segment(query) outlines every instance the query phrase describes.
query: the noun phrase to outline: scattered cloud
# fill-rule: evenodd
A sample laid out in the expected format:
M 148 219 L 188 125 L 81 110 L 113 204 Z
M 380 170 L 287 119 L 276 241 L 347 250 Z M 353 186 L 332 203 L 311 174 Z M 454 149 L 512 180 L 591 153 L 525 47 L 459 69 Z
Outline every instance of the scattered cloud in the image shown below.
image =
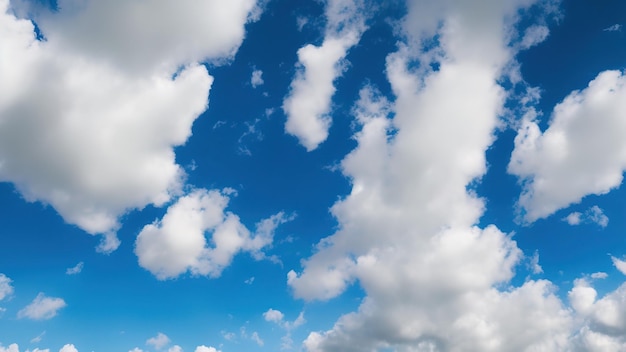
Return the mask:
M 262 250 L 272 245 L 275 228 L 290 219 L 281 212 L 259 222 L 256 230 L 253 234 L 241 223 L 238 216 L 225 210 L 229 201 L 228 195 L 234 191 L 227 189 L 221 191 L 198 189 L 179 199 L 169 207 L 162 219 L 144 227 L 137 238 L 135 249 L 140 265 L 162 280 L 174 278 L 188 271 L 195 275 L 207 275 L 211 277 L 219 277 L 223 269 L 230 264 L 234 256 L 240 252 L 249 252 L 257 261 L 265 258 Z M 207 242 L 206 233 L 211 234 L 211 247 Z
M 593 279 L 604 279 L 608 277 L 608 274 L 604 272 L 595 272 L 597 273 L 593 273 L 589 276 Z
M 38 343 L 42 341 L 44 334 L 45 336 L 46 331 L 43 331 L 43 332 L 29 341 L 32 343 Z
M 73 267 L 67 269 L 66 272 L 67 275 L 74 275 L 79 274 L 82 270 L 84 266 L 84 264 L 82 261 L 78 263 Z
M 251 277 L 247 279 L 243 282 L 246 284 L 250 285 L 254 282 L 255 278 L 256 277 Z
M 254 342 L 256 342 L 258 346 L 262 347 L 264 345 L 264 341 L 260 338 L 259 334 L 256 331 L 252 333 L 251 338 Z
M 263 73 L 263 71 L 258 69 L 254 69 L 256 70 L 253 70 L 251 78 L 251 84 L 253 88 L 257 88 L 259 86 L 264 84 L 264 81 L 262 77 Z
M 521 42 L 521 49 L 527 49 L 538 44 L 542 42 L 547 38 L 549 34 L 549 30 L 547 26 L 543 25 L 534 25 L 528 28 L 527 28 L 524 34 L 523 38 Z
M 612 261 L 614 265 L 622 274 L 626 275 L 626 261 L 621 260 L 615 257 L 611 257 Z
M 621 152 L 626 148 L 626 141 L 623 137 L 626 127 L 622 117 L 626 111 L 626 79 L 621 71 L 606 71 L 601 73 L 583 90 L 573 92 L 555 107 L 547 130 L 541 132 L 537 122 L 531 117 L 524 120 L 515 140 L 515 146 L 508 169 L 510 173 L 519 177 L 522 184 L 523 190 L 518 202 L 524 221 L 529 222 L 548 217 L 556 211 L 578 202 L 584 197 L 591 194 L 599 195 L 607 193 L 621 184 L 626 166 L 626 154 Z M 599 226 L 609 221 L 600 215 Z M 576 214 L 570 219 L 576 222 Z
M 48 297 L 43 293 L 39 293 L 33 301 L 27 306 L 18 312 L 17 317 L 20 318 L 28 318 L 34 320 L 47 320 L 56 316 L 59 310 L 67 306 L 64 300 L 60 298 Z
M 182 347 L 178 345 L 175 345 L 171 347 L 168 350 L 168 352 L 183 352 L 183 351 Z
M 328 0 L 326 4 L 325 14 L 327 21 L 323 43 L 319 46 L 308 44 L 298 50 L 298 60 L 297 72 L 291 84 L 290 91 L 283 101 L 283 109 L 287 117 L 285 128 L 286 132 L 298 138 L 299 142 L 309 151 L 316 149 L 318 145 L 326 140 L 331 123 L 331 118 L 329 114 L 331 107 L 331 99 L 335 92 L 334 82 L 342 73 L 346 64 L 345 57 L 350 48 L 358 43 L 362 34 L 366 30 L 365 21 L 365 9 L 363 1 L 343 0 Z
M 608 225 L 609 219 L 604 213 L 602 209 L 597 206 L 592 206 L 584 213 L 576 212 L 572 212 L 562 219 L 570 225 L 574 226 L 578 225 L 582 223 L 592 223 L 597 225 L 603 228 Z
M 148 339 L 146 342 L 147 345 L 151 345 L 153 347 L 157 350 L 159 350 L 168 345 L 171 341 L 168 336 L 160 332 L 155 336 Z
M 530 260 L 529 266 L 533 274 L 538 274 L 543 273 L 543 269 L 539 264 L 539 255 L 538 250 L 536 250 Z
M 0 273 L 0 301 L 4 300 L 5 298 L 9 297 L 13 294 L 14 290 L 13 286 L 11 284 L 12 280 L 9 278 L 4 274 Z
M 608 27 L 603 29 L 603 31 L 613 32 L 616 31 L 621 31 L 622 29 L 622 25 L 620 24 L 614 24 Z

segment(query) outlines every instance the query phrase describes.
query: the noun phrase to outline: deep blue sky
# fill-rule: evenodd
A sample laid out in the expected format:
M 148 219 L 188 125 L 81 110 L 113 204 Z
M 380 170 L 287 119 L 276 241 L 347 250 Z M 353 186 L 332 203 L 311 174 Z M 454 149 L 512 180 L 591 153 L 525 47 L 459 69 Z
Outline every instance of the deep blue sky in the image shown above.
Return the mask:
M 365 28 L 357 44 L 350 46 L 333 82 L 335 90 L 328 110 L 332 120 L 327 139 L 311 152 L 301 146 L 298 137 L 285 132 L 286 113 L 282 104 L 293 91 L 292 82 L 304 69 L 298 64 L 298 49 L 308 44 L 321 46 L 328 34 L 327 1 L 270 0 L 263 4 L 260 19 L 245 24 L 245 36 L 230 58 L 203 56 L 200 60 L 214 79 L 208 98 L 208 108 L 193 121 L 191 134 L 182 145 L 167 145 L 186 174 L 182 189 L 161 206 L 145 202 L 119 214 L 119 248 L 106 255 L 95 250 L 101 236 L 92 236 L 42 195 L 30 200 L 15 185 L 27 179 L 1 168 L 4 161 L 14 162 L 23 156 L 0 143 L 0 186 L 0 272 L 10 279 L 11 292 L 3 297 L 0 283 L 0 351 L 16 342 L 21 351 L 49 348 L 53 352 L 70 343 L 80 351 L 128 351 L 136 347 L 146 351 L 165 350 L 177 344 L 188 352 L 203 344 L 224 351 L 277 351 L 290 338 L 293 350 L 307 350 L 303 343 L 311 333 L 330 330 L 341 316 L 358 310 L 365 297 L 380 297 L 361 284 L 362 277 L 355 273 L 344 292 L 329 299 L 302 300 L 287 281 L 288 271 L 302 272 L 322 239 L 341 231 L 343 225 L 329 209 L 352 192 L 352 179 L 341 172 L 341 161 L 359 145 L 354 136 L 360 129 L 353 110 L 363 86 L 373 86 L 394 105 L 396 100 L 388 75 L 387 57 L 405 45 L 420 45 L 407 39 L 402 24 L 408 9 L 400 0 L 371 9 L 365 3 Z M 507 171 L 522 112 L 516 109 L 503 127 L 492 130 L 496 140 L 486 150 L 487 173 L 469 186 L 485 203 L 484 212 L 475 224 L 481 228 L 493 224 L 510 237 L 523 253 L 511 278 L 488 284 L 501 292 L 510 292 L 532 280 L 550 280 L 564 310 L 580 315 L 567 296 L 577 279 L 601 272 L 609 276 L 592 282 L 600 298 L 623 285 L 624 276 L 611 260 L 626 255 L 624 189 L 618 186 L 603 196 L 589 192 L 581 201 L 566 205 L 544 218 L 526 223 L 519 218 L 517 202 L 525 181 Z M 533 107 L 540 113 L 536 121 L 543 132 L 551 125 L 553 108 L 574 90 L 583 90 L 602 70 L 624 70 L 626 59 L 626 3 L 618 0 L 588 1 L 543 1 L 558 6 L 558 13 L 545 15 L 537 6 L 525 14 L 521 27 L 537 23 L 548 26 L 549 36 L 534 46 L 515 54 L 523 80 L 519 87 L 538 87 L 541 97 Z M 171 205 L 194 190 L 234 188 L 226 211 L 234 213 L 253 234 L 257 222 L 282 211 L 290 220 L 275 227 L 272 244 L 263 248 L 266 258 L 260 260 L 244 250 L 234 256 L 218 278 L 186 271 L 164 281 L 139 264 L 134 241 L 146 225 L 163 218 Z M 63 23 L 73 19 L 66 12 L 87 10 L 60 7 L 53 11 L 20 1 L 10 1 L 3 25 L 15 14 L 37 22 L 44 37 L 39 54 L 62 57 L 61 48 L 92 61 L 87 46 L 74 45 Z M 40 292 L 66 302 L 52 317 L 39 319 L 19 314 Z M 420 337 L 405 343 L 387 338 L 381 327 L 377 342 L 362 348 L 399 350 L 420 344 Z M 13 133 L 2 120 L 19 119 L 21 110 L 0 100 L 0 137 Z M 580 342 L 584 328 L 575 324 L 567 332 L 577 349 L 593 350 L 591 342 Z M 0 45 L 1 74 L 20 61 L 16 54 Z M 610 221 L 605 227 L 583 217 L 596 205 Z M 614 328 L 611 338 L 626 347 L 626 326 Z M 49 98 L 34 89 L 25 93 L 34 106 Z M 162 347 L 146 343 L 160 332 L 168 336 L 169 343 Z M 282 312 L 285 318 L 277 324 L 263 315 L 271 308 Z M 577 211 L 584 219 L 575 227 L 562 219 Z M 263 84 L 254 87 L 250 80 L 254 70 L 262 71 Z M 403 243 L 382 241 L 378 249 L 403 247 Z M 542 272 L 532 271 L 531 259 L 537 252 Z M 438 346 L 442 351 L 457 350 L 452 339 Z M 65 270 L 83 262 L 82 272 L 69 276 Z M 57 72 L 44 64 L 44 70 L 32 70 L 44 80 L 47 72 Z M 318 350 L 343 350 L 329 342 Z M 0 84 L 0 96 L 13 90 L 10 86 Z M 307 322 L 292 326 L 302 311 Z M 46 138 L 46 130 L 23 137 Z M 626 304 L 622 298 L 619 314 L 626 313 Z M 394 238 L 394 234 L 379 232 L 375 236 Z M 423 336 L 440 336 L 435 328 Z M 204 232 L 210 248 L 212 231 Z M 253 340 L 253 333 L 264 341 L 262 346 Z M 152 74 L 137 70 L 127 76 Z M 406 307 L 419 307 L 420 302 L 410 301 Z M 398 272 L 423 268 L 397 268 Z M 622 101 L 626 101 L 625 90 L 620 91 Z M 83 148 L 77 138 L 75 150 Z M 596 318 L 581 315 L 586 322 Z M 181 68 L 194 61 L 180 62 Z M 37 138 L 25 142 L 39 144 Z M 95 92 L 100 83 L 93 82 Z

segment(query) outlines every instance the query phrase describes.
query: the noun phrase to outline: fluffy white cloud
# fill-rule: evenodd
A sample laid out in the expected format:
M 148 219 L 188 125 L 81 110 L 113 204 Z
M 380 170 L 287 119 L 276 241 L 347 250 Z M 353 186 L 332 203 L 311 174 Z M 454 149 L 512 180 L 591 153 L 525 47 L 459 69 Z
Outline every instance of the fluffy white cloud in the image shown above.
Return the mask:
M 171 341 L 168 336 L 160 332 L 155 336 L 148 339 L 146 342 L 147 345 L 149 345 L 153 346 L 156 350 L 160 350 L 161 349 L 170 343 Z
M 569 293 L 569 298 L 572 306 L 578 315 L 582 322 L 582 326 L 579 331 L 575 336 L 574 343 L 578 350 L 583 351 L 620 351 L 626 349 L 626 284 L 623 284 L 615 290 L 598 299 L 596 291 L 586 279 L 576 279 L 573 289 Z
M 296 296 L 308 300 L 333 298 L 356 280 L 367 294 L 357 311 L 344 315 L 328 331 L 311 333 L 303 344 L 310 351 L 375 351 L 381 349 L 404 351 L 556 351 L 566 349 L 572 319 L 571 314 L 554 293 L 555 287 L 546 280 L 528 281 L 519 287 L 510 287 L 515 265 L 524 257 L 513 239 L 492 225 L 481 228 L 476 225 L 484 209 L 484 202 L 467 187 L 486 172 L 485 152 L 493 140 L 506 97 L 505 91 L 497 83 L 515 53 L 507 44 L 515 15 L 520 9 L 531 5 L 533 1 L 472 1 L 409 1 L 409 14 L 404 25 L 409 40 L 387 59 L 387 72 L 395 97 L 393 104 L 366 86 L 354 111 L 361 129 L 355 136 L 358 146 L 341 163 L 342 170 L 352 183 L 352 192 L 331 208 L 339 223 L 338 231 L 319 243 L 314 254 L 303 262 L 303 272 L 290 271 L 287 279 Z
M 362 34 L 365 30 L 365 8 L 362 0 L 327 0 L 325 14 L 327 22 L 325 32 L 324 40 L 321 46 L 309 44 L 298 50 L 298 71 L 291 84 L 291 91 L 285 99 L 283 105 L 283 109 L 288 117 L 285 126 L 286 132 L 297 137 L 300 143 L 309 151 L 316 149 L 320 143 L 326 140 L 331 123 L 330 111 L 331 99 L 335 91 L 334 80 L 341 75 L 345 64 L 344 59 L 349 49 L 358 43 Z
M 137 347 L 136 347 L 131 350 L 128 351 L 130 352 L 143 352 L 143 350 Z
M 219 277 L 223 269 L 230 264 L 234 256 L 240 252 L 249 252 L 257 260 L 265 258 L 262 250 L 272 244 L 274 231 L 278 225 L 289 219 L 281 212 L 259 222 L 255 233 L 251 233 L 240 221 L 238 216 L 230 212 L 225 212 L 232 190 L 217 191 L 200 189 L 180 198 L 168 208 L 167 212 L 160 221 L 145 226 L 137 237 L 135 249 L 140 265 L 161 279 L 173 278 L 187 271 L 195 275 L 208 275 L 212 277 Z M 211 246 L 207 242 L 207 234 L 211 234 Z
M 66 344 L 58 351 L 61 352 L 78 352 L 77 348 L 72 344 Z
M 109 253 L 120 245 L 114 232 L 119 228 L 118 217 L 126 212 L 152 204 L 160 207 L 180 192 L 184 179 L 184 170 L 176 163 L 173 148 L 184 143 L 190 137 L 192 123 L 206 109 L 212 78 L 197 61 L 231 57 L 242 41 L 249 12 L 255 7 L 255 0 L 213 1 L 185 0 L 174 4 L 168 1 L 145 3 L 141 1 L 58 1 L 59 11 L 39 11 L 37 21 L 47 41 L 36 41 L 33 23 L 14 17 L 9 0 L 0 0 L 0 50 L 2 54 L 0 93 L 0 180 L 13 183 L 26 200 L 50 204 L 69 222 L 92 234 L 105 234 L 99 250 Z
M 16 344 L 12 344 L 7 347 L 3 347 L 0 343 L 0 352 L 19 352 L 19 346 Z
M 251 81 L 251 85 L 255 88 L 259 86 L 264 84 L 264 81 L 262 77 L 263 72 L 260 70 L 256 69 L 252 72 Z
M 509 166 L 509 172 L 518 176 L 522 181 L 523 191 L 519 199 L 519 205 L 526 221 L 531 222 L 548 216 L 560 209 L 578 202 L 585 196 L 591 194 L 604 194 L 620 185 L 626 168 L 626 141 L 623 137 L 626 132 L 626 123 L 622 117 L 626 112 L 626 78 L 620 71 L 606 71 L 601 73 L 582 91 L 574 91 L 555 107 L 547 130 L 541 132 L 537 123 L 531 118 L 526 119 L 519 130 Z
M 273 322 L 278 324 L 281 323 L 284 317 L 284 314 L 278 310 L 275 310 L 271 308 L 269 310 L 264 313 L 263 314 L 264 319 L 269 322 Z
M 57 315 L 58 311 L 67 305 L 62 298 L 48 297 L 43 293 L 39 293 L 33 301 L 29 305 L 22 309 L 17 314 L 18 318 L 27 318 L 35 320 L 47 320 L 52 318 Z
M 84 264 L 83 262 L 79 262 L 73 267 L 67 269 L 66 272 L 67 275 L 74 275 L 78 274 L 82 271 Z
M 208 347 L 203 345 L 196 347 L 195 352 L 220 352 L 222 351 L 215 349 L 217 348 L 212 347 Z
M 4 299 L 12 294 L 14 290 L 13 286 L 11 284 L 12 280 L 9 278 L 4 274 L 0 273 L 0 301 Z
M 178 345 L 175 345 L 171 347 L 168 350 L 168 352 L 183 352 L 183 351 L 182 347 Z

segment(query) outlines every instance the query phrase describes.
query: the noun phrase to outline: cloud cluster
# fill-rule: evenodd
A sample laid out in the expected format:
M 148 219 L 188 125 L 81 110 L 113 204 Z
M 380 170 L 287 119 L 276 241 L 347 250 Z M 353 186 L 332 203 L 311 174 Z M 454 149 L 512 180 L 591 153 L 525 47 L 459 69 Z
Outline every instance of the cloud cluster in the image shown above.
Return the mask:
M 233 190 L 228 189 L 221 191 L 200 189 L 180 198 L 168 208 L 167 212 L 160 221 L 145 226 L 137 237 L 135 249 L 140 265 L 161 279 L 174 278 L 189 270 L 193 275 L 207 275 L 211 277 L 219 277 L 223 269 L 230 264 L 234 256 L 240 252 L 248 252 L 257 260 L 265 258 L 262 250 L 272 244 L 275 228 L 290 219 L 281 212 L 259 222 L 255 232 L 251 233 L 240 221 L 238 216 L 225 210 Z M 210 234 L 210 242 L 205 238 Z
M 38 41 L 32 21 L 17 18 L 9 0 L 0 0 L 0 52 L 4 53 L 0 67 L 0 163 L 0 181 L 11 182 L 27 201 L 40 201 L 54 207 L 64 219 L 90 233 L 106 235 L 99 249 L 105 253 L 114 250 L 120 245 L 115 233 L 119 226 L 118 217 L 128 211 L 151 204 L 161 206 L 180 193 L 184 180 L 184 170 L 176 163 L 173 148 L 183 144 L 190 136 L 192 123 L 207 107 L 209 90 L 213 79 L 199 61 L 231 58 L 244 37 L 244 26 L 256 5 L 255 0 L 236 0 L 227 2 L 190 0 L 176 2 L 158 1 L 148 4 L 141 1 L 58 1 L 58 11 L 39 10 L 36 19 L 45 41 Z
M 0 273 L 0 301 L 8 297 L 14 292 L 14 288 L 11 284 L 12 280 L 5 275 L 5 274 Z
M 326 5 L 325 16 L 327 21 L 324 38 L 320 47 L 310 44 L 298 49 L 298 70 L 291 84 L 291 90 L 284 100 L 283 109 L 287 117 L 285 128 L 286 132 L 297 137 L 300 143 L 309 151 L 316 149 L 318 145 L 327 139 L 331 123 L 330 110 L 332 97 L 335 92 L 334 81 L 343 73 L 345 57 L 350 48 L 357 44 L 366 28 L 365 23 L 365 8 L 363 0 L 327 0 Z
M 492 144 L 507 94 L 497 82 L 516 53 L 508 41 L 517 14 L 532 5 L 532 1 L 485 1 L 471 3 L 460 1 L 409 1 L 409 12 L 404 25 L 408 42 L 387 58 L 387 74 L 396 98 L 392 104 L 370 87 L 364 88 L 354 111 L 360 130 L 355 136 L 358 146 L 342 161 L 341 168 L 352 184 L 352 192 L 331 208 L 339 223 L 339 230 L 319 243 L 314 254 L 303 262 L 303 271 L 288 273 L 288 282 L 296 296 L 308 300 L 329 299 L 338 295 L 357 280 L 367 294 L 358 310 L 343 316 L 328 331 L 311 333 L 303 344 L 308 351 L 375 351 L 381 349 L 404 351 L 556 351 L 567 349 L 572 323 L 571 313 L 554 293 L 556 288 L 547 280 L 529 280 L 517 288 L 509 283 L 523 254 L 511 237 L 492 225 L 481 227 L 476 225 L 484 210 L 484 202 L 470 189 L 471 183 L 486 172 L 485 150 Z
M 574 226 L 578 225 L 582 223 L 594 223 L 599 226 L 603 228 L 607 226 L 609 221 L 609 217 L 604 214 L 603 210 L 596 205 L 594 205 L 587 210 L 583 213 L 579 212 L 573 212 L 567 215 L 563 220 L 567 222 L 570 225 Z
M 581 201 L 583 197 L 592 194 L 600 195 L 607 193 L 621 184 L 626 166 L 626 141 L 623 137 L 626 132 L 626 122 L 623 117 L 626 110 L 626 78 L 621 71 L 606 71 L 601 73 L 583 90 L 573 92 L 555 107 L 548 128 L 542 132 L 532 113 L 526 118 L 518 132 L 508 171 L 522 179 L 523 192 L 518 202 L 525 221 L 530 222 L 549 216 L 558 210 Z

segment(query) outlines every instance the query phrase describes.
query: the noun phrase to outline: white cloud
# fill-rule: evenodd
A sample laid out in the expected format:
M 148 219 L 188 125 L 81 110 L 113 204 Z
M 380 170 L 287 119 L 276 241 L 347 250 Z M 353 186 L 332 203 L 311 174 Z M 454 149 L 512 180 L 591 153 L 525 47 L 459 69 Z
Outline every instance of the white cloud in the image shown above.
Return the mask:
M 264 79 L 263 81 L 262 74 L 263 74 L 262 70 L 256 69 L 252 72 L 251 80 L 251 84 L 253 88 L 255 88 L 259 86 L 264 84 Z
M 607 193 L 621 184 L 626 164 L 626 141 L 623 137 L 626 132 L 623 116 L 626 112 L 626 79 L 620 71 L 606 71 L 601 73 L 582 91 L 574 91 L 555 107 L 547 130 L 541 132 L 536 121 L 527 118 L 523 123 L 515 140 L 515 146 L 509 166 L 509 172 L 519 177 L 522 181 L 523 191 L 518 201 L 525 220 L 531 222 L 548 216 L 558 210 L 578 202 L 587 195 Z M 599 226 L 608 222 L 601 215 L 597 218 Z
M 263 314 L 264 319 L 269 322 L 273 322 L 279 324 L 281 324 L 284 318 L 284 314 L 278 310 L 270 309 L 264 313 Z
M 17 313 L 18 318 L 27 318 L 35 320 L 47 320 L 52 318 L 57 315 L 58 311 L 67 305 L 62 298 L 48 297 L 43 293 L 39 293 L 33 301 L 27 306 Z
M 530 263 L 529 264 L 530 268 L 533 273 L 534 274 L 538 274 L 543 273 L 543 268 L 540 266 L 539 261 L 539 254 L 537 250 L 536 250 L 534 254 L 530 259 Z
M 252 333 L 251 338 L 253 341 L 257 343 L 257 345 L 262 347 L 264 344 L 264 342 L 260 337 L 258 333 L 256 331 Z
M 19 346 L 16 344 L 12 344 L 7 347 L 3 347 L 0 343 L 0 352 L 19 352 Z
M 136 347 L 131 350 L 128 351 L 130 352 L 143 352 L 143 350 L 137 347 Z
M 212 347 L 208 347 L 203 345 L 199 346 L 195 349 L 195 352 L 220 352 L 222 351 L 215 349 L 217 348 Z
M 168 352 L 183 352 L 183 351 L 182 347 L 178 345 L 175 345 L 171 347 L 168 350 Z
M 291 90 L 284 100 L 283 106 L 287 119 L 285 126 L 286 132 L 297 137 L 300 143 L 309 151 L 316 149 L 320 143 L 326 140 L 331 123 L 330 111 L 331 99 L 335 92 L 334 81 L 342 74 L 345 64 L 345 57 L 350 48 L 357 44 L 366 28 L 365 23 L 365 10 L 363 1 L 343 0 L 327 0 L 325 15 L 327 21 L 324 40 L 321 46 L 307 45 L 298 50 L 298 70 L 291 84 Z
M 66 344 L 61 348 L 59 352 L 78 352 L 77 348 L 72 344 Z
M 626 284 L 623 284 L 615 290 L 598 299 L 596 290 L 584 279 L 577 279 L 572 289 L 569 293 L 569 298 L 572 306 L 579 315 L 582 320 L 582 325 L 575 336 L 574 345 L 581 351 L 620 351 L 626 349 Z
M 604 272 L 595 272 L 597 273 L 593 273 L 589 276 L 593 279 L 604 279 L 608 277 L 608 274 Z
M 46 331 L 43 331 L 43 332 L 29 341 L 32 343 L 38 343 L 42 341 L 44 334 L 45 336 Z
M 171 341 L 168 336 L 160 332 L 155 336 L 150 338 L 146 341 L 146 345 L 150 345 L 153 347 L 157 350 L 159 350 L 168 345 Z
M 620 24 L 614 24 L 602 30 L 605 31 L 612 32 L 617 31 L 621 31 L 622 27 L 622 25 Z
M 240 252 L 248 252 L 256 259 L 264 259 L 263 249 L 272 245 L 275 228 L 289 219 L 281 212 L 259 222 L 256 230 L 253 234 L 241 223 L 237 215 L 225 211 L 231 190 L 217 191 L 200 189 L 180 198 L 168 208 L 167 212 L 160 221 L 145 226 L 137 237 L 135 249 L 140 265 L 161 279 L 174 278 L 189 270 L 193 275 L 207 275 L 211 277 L 219 277 L 223 269 L 230 264 L 234 256 Z M 211 234 L 211 247 L 207 242 L 206 234 Z
M 13 281 L 4 274 L 0 273 L 0 301 L 10 296 L 11 296 L 14 291 L 14 289 L 11 283 Z
M 604 213 L 602 209 L 597 206 L 591 206 L 585 213 L 575 212 L 571 213 L 562 220 L 565 221 L 570 225 L 574 226 L 578 225 L 582 223 L 593 223 L 603 228 L 608 225 L 609 219 Z
M 50 352 L 50 350 L 48 349 L 42 349 L 36 348 L 31 351 L 32 350 L 27 349 L 26 352 Z
M 611 258 L 614 265 L 622 274 L 626 275 L 626 261 L 624 261 L 612 256 Z
M 82 271 L 84 264 L 82 261 L 78 263 L 73 267 L 67 269 L 66 272 L 67 275 L 74 275 L 78 274 Z
M 27 201 L 40 201 L 54 207 L 65 220 L 92 234 L 105 234 L 99 250 L 105 252 L 115 250 L 120 243 L 114 233 L 119 227 L 118 216 L 150 204 L 161 206 L 178 194 L 184 183 L 184 171 L 176 162 L 173 148 L 185 143 L 191 134 L 192 123 L 207 107 L 209 90 L 213 79 L 197 61 L 232 57 L 243 39 L 249 12 L 255 7 L 255 0 L 235 0 L 230 2 L 187 0 L 174 3 L 161 0 L 147 4 L 140 1 L 59 1 L 59 11 L 40 11 L 37 20 L 47 40 L 37 42 L 31 21 L 17 19 L 12 13 L 9 0 L 0 0 L 0 51 L 6 53 L 0 71 L 0 113 L 2 124 L 0 131 L 0 181 L 12 182 Z
M 542 42 L 547 38 L 549 34 L 549 30 L 547 26 L 543 25 L 534 25 L 528 28 L 527 28 L 520 44 L 522 49 L 527 49 Z
M 565 220 L 568 224 L 573 226 L 578 225 L 581 223 L 581 219 L 582 213 L 578 212 L 573 212 L 563 219 L 564 222 Z
M 509 20 L 532 1 L 492 1 L 476 2 L 458 1 L 411 1 L 405 25 L 408 41 L 387 58 L 387 73 L 394 95 L 394 102 L 390 103 L 371 88 L 363 89 L 354 113 L 360 128 L 355 137 L 358 145 L 341 163 L 341 169 L 353 185 L 350 194 L 333 205 L 332 212 L 339 224 L 337 232 L 319 242 L 313 255 L 304 261 L 302 271 L 288 273 L 288 282 L 296 296 L 306 300 L 329 299 L 338 295 L 357 280 L 366 295 L 358 310 L 344 315 L 327 331 L 311 333 L 303 344 L 308 351 L 373 351 L 381 349 L 403 351 L 551 351 L 566 350 L 572 318 L 571 314 L 554 293 L 555 287 L 546 280 L 529 280 L 519 287 L 511 286 L 510 281 L 523 255 L 513 239 L 492 225 L 482 228 L 477 225 L 486 205 L 468 187 L 486 172 L 485 152 L 493 141 L 507 94 L 497 82 L 516 52 L 506 45 L 512 26 Z

